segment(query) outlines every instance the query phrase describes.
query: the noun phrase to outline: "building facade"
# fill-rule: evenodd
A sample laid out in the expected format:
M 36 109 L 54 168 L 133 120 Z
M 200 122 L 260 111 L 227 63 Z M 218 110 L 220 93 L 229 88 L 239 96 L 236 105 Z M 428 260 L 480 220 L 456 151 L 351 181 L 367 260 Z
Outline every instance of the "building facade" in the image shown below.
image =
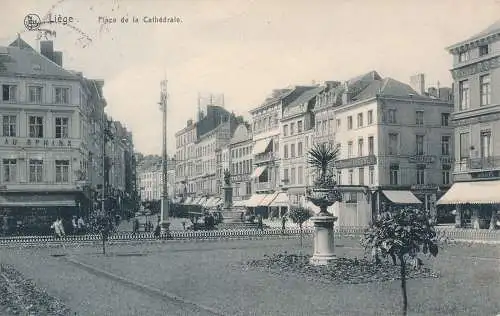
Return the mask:
M 450 119 L 455 128 L 455 166 L 453 173 L 455 183 L 448 193 L 438 203 L 444 205 L 452 205 L 456 207 L 456 227 L 488 228 L 492 229 L 496 228 L 496 220 L 500 202 L 500 135 L 500 20 L 484 30 L 464 41 L 455 44 L 446 48 L 453 57 L 453 67 L 451 71 L 454 82 L 455 109 Z
M 249 126 L 242 122 L 236 129 L 228 147 L 229 151 L 229 159 L 231 176 L 231 180 L 233 188 L 233 201 L 243 201 L 249 199 L 252 193 L 252 182 L 250 177 L 253 170 L 252 149 L 253 145 L 252 136 Z

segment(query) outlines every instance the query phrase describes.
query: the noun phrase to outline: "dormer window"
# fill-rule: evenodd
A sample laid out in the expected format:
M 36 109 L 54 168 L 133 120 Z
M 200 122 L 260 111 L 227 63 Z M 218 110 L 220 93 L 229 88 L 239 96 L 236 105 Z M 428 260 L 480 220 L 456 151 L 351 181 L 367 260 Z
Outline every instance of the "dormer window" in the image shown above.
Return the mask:
M 468 49 L 467 51 L 463 51 L 459 53 L 459 62 L 465 62 L 469 60 L 470 59 L 470 55 Z
M 481 45 L 483 46 L 479 46 L 479 56 L 481 57 L 489 54 L 489 46 L 487 45 Z

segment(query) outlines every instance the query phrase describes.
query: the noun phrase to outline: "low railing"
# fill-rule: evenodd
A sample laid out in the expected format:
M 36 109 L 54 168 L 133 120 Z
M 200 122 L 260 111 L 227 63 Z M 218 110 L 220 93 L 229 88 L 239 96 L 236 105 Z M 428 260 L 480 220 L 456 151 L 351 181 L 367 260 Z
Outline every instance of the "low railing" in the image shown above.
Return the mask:
M 275 153 L 273 152 L 267 152 L 269 153 L 260 154 L 255 156 L 254 159 L 254 163 L 260 163 L 270 161 L 274 159 L 275 159 Z
M 500 169 L 500 156 L 489 156 L 491 157 L 477 158 L 469 158 L 460 160 L 456 162 L 455 167 L 455 172 L 474 170 L 483 170 Z

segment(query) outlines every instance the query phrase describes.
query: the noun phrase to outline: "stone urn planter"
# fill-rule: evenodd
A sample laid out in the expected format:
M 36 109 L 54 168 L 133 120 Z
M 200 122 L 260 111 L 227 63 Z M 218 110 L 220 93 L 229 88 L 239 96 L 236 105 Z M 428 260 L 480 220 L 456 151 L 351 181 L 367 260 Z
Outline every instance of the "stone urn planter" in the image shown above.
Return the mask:
M 314 223 L 314 250 L 313 255 L 310 260 L 310 263 L 314 265 L 325 265 L 336 258 L 334 251 L 334 222 L 338 219 L 326 210 L 336 202 L 340 200 L 339 192 L 335 188 L 319 187 L 311 190 L 307 198 L 315 205 L 320 208 L 320 212 L 310 220 Z

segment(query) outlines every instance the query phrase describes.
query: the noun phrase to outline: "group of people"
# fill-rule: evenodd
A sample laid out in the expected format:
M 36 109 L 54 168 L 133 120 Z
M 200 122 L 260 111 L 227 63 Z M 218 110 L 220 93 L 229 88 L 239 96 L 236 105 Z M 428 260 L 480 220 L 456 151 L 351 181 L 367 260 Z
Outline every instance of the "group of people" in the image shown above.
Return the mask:
M 82 217 L 73 216 L 71 222 L 71 229 L 72 229 L 71 233 L 74 234 L 81 234 L 85 233 L 86 229 L 86 225 Z M 63 221 L 61 217 L 58 217 L 53 223 L 50 228 L 54 230 L 54 236 L 55 234 L 56 238 L 60 238 L 65 237 L 66 233 Z

